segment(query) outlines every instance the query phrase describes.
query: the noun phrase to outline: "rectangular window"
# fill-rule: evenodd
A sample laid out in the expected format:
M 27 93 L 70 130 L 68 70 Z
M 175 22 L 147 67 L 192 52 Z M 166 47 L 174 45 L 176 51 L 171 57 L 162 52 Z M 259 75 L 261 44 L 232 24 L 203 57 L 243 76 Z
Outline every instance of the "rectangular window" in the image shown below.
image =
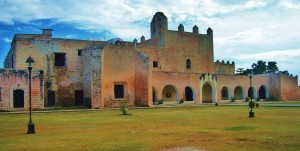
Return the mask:
M 124 98 L 124 85 L 122 84 L 115 84 L 114 87 L 114 92 L 115 98 Z
M 158 68 L 158 62 L 157 61 L 153 61 L 153 66 L 154 68 Z
M 82 49 L 78 49 L 78 56 L 82 56 Z
M 65 66 L 66 64 L 66 60 L 65 62 L 66 58 L 65 56 L 67 55 L 64 53 L 55 53 L 55 66 Z

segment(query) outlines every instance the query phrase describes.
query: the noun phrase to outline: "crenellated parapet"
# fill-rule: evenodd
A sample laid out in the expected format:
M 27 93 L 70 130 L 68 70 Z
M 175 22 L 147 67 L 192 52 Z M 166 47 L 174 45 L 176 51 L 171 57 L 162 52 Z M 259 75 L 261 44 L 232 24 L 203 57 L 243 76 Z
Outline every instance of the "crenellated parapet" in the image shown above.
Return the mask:
M 221 61 L 221 63 L 218 59 L 216 62 L 214 62 L 215 73 L 218 74 L 229 74 L 234 75 L 235 73 L 235 63 L 233 60 L 230 64 L 230 61 L 227 61 L 226 64 L 224 60 Z

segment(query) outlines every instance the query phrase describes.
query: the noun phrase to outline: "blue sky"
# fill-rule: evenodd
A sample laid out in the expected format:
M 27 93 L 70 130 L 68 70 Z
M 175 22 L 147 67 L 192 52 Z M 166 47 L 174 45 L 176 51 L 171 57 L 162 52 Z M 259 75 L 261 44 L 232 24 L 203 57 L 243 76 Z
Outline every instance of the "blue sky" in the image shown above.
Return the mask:
M 90 39 L 107 40 L 111 38 L 119 37 L 130 42 L 135 38 L 139 39 L 143 34 L 148 40 L 150 37 L 150 31 L 149 24 L 155 12 L 162 11 L 168 18 L 170 30 L 177 30 L 178 25 L 181 23 L 185 26 L 185 30 L 191 32 L 192 28 L 195 24 L 199 27 L 200 33 L 206 33 L 206 28 L 211 27 L 214 31 L 214 36 L 215 60 L 236 61 L 236 68 L 250 68 L 253 62 L 260 60 L 271 61 L 277 61 L 280 70 L 287 70 L 294 75 L 300 75 L 300 0 L 281 0 L 276 1 L 269 0 L 263 1 L 255 0 L 251 1 L 233 0 L 194 0 L 180 0 L 176 1 L 170 0 L 90 0 L 24 0 L 0 0 L 0 68 L 3 68 L 3 62 L 10 47 L 10 43 L 15 33 L 41 33 L 40 28 L 50 28 L 54 29 L 53 36 L 58 38 L 81 39 Z

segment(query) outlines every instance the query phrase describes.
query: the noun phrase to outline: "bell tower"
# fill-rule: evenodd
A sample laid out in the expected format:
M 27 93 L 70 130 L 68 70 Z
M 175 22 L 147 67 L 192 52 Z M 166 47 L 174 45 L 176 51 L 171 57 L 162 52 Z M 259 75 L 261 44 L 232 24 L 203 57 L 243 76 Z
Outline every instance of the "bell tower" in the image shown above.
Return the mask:
M 163 45 L 164 43 L 164 39 L 166 32 L 167 34 L 168 26 L 168 20 L 166 16 L 161 12 L 157 12 L 152 19 L 152 20 L 150 24 L 151 39 L 153 40 L 157 40 L 158 41 L 157 45 Z

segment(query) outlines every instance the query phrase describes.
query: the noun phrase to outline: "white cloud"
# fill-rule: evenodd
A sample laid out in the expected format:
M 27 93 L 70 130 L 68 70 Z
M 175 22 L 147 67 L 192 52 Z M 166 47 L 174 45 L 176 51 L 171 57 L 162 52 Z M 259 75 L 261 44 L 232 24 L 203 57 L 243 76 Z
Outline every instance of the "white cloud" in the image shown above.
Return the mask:
M 280 6 L 287 9 L 300 9 L 300 2 L 298 1 L 293 0 L 295 1 L 292 0 L 281 0 L 279 4 L 279 6 Z
M 234 57 L 236 59 L 245 61 L 258 60 L 272 61 L 283 62 L 294 62 L 299 60 L 300 62 L 300 49 L 296 49 L 294 50 L 277 50 L 265 52 L 253 54 L 239 54 Z
M 12 40 L 6 37 L 7 38 L 3 38 L 4 41 L 8 43 L 11 43 Z

